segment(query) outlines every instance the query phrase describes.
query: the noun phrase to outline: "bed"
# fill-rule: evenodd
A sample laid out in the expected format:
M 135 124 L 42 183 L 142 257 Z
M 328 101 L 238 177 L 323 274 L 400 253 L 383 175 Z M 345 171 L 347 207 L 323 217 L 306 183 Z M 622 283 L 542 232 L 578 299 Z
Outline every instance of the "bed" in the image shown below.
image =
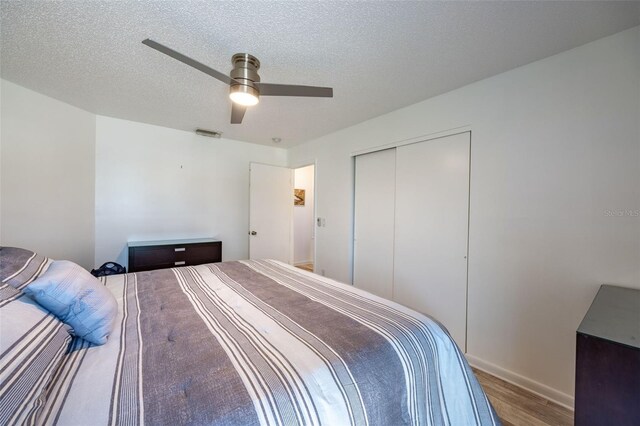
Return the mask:
M 114 296 L 117 303 L 114 325 L 105 344 L 97 345 L 74 335 L 74 330 L 43 308 L 24 292 L 51 268 L 52 260 L 27 250 L 3 247 L 0 251 L 0 319 L 2 351 L 0 382 L 0 424 L 109 425 L 113 424 L 282 425 L 476 425 L 501 424 L 464 357 L 442 326 L 429 318 L 397 304 L 349 286 L 273 260 L 227 262 L 110 276 L 98 279 Z

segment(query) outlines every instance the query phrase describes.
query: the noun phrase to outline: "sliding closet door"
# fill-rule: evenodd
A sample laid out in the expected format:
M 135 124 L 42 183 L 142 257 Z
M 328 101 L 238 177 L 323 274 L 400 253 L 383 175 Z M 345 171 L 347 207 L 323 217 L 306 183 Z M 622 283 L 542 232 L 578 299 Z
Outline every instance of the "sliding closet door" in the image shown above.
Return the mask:
M 354 286 L 385 298 L 392 298 L 393 268 L 395 184 L 395 149 L 389 149 L 355 157 L 355 206 L 354 229 Z
M 470 133 L 456 135 L 404 146 L 397 148 L 396 157 L 395 263 L 394 272 L 394 300 L 433 317 L 442 322 L 463 351 L 465 350 L 466 330 L 467 266 L 469 176 Z

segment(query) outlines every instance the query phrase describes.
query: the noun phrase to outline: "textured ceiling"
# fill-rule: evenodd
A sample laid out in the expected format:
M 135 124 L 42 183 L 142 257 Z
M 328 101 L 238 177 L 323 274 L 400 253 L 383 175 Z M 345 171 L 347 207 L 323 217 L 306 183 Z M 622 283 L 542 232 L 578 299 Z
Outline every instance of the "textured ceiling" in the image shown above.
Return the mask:
M 94 1 L 35 2 L 1 1 L 0 69 L 2 78 L 98 114 L 186 130 L 200 127 L 222 131 L 227 138 L 272 145 L 271 137 L 282 137 L 281 147 L 289 147 L 382 114 L 631 27 L 640 24 L 640 2 L 390 2 L 205 2 L 171 1 L 102 2 Z M 260 74 L 263 82 L 327 86 L 334 87 L 334 99 L 263 97 L 259 105 L 248 110 L 242 125 L 229 125 L 230 105 L 225 84 L 141 44 L 144 38 L 152 38 L 227 74 L 231 68 L 230 57 L 237 52 L 248 52 L 258 57 L 262 64 Z

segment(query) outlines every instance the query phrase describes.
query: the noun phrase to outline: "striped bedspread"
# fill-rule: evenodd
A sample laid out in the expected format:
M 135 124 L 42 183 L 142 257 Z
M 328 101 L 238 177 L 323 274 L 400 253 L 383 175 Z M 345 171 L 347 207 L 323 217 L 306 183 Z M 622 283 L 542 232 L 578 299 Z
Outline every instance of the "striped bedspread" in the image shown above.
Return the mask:
M 128 424 L 171 425 L 185 424 L 254 425 L 450 425 L 500 424 L 461 352 L 437 323 L 406 308 L 357 289 L 275 261 L 241 261 L 178 268 L 107 277 L 106 284 L 120 302 L 118 325 L 106 345 L 94 347 L 76 339 L 40 410 L 39 423 L 73 425 Z

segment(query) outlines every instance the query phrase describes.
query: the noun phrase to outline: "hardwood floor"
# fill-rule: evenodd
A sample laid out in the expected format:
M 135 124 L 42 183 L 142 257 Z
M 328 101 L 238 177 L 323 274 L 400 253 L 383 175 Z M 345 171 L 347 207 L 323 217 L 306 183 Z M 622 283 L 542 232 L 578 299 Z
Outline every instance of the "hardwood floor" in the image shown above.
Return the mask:
M 550 425 L 557 426 L 574 425 L 573 412 L 559 405 L 502 380 L 489 374 L 474 368 L 474 372 L 501 420 L 505 426 L 517 426 L 524 425 L 539 426 Z
M 312 272 L 313 272 L 313 263 L 305 263 L 307 264 L 302 264 L 294 265 L 297 267 L 301 269 L 306 270 Z

